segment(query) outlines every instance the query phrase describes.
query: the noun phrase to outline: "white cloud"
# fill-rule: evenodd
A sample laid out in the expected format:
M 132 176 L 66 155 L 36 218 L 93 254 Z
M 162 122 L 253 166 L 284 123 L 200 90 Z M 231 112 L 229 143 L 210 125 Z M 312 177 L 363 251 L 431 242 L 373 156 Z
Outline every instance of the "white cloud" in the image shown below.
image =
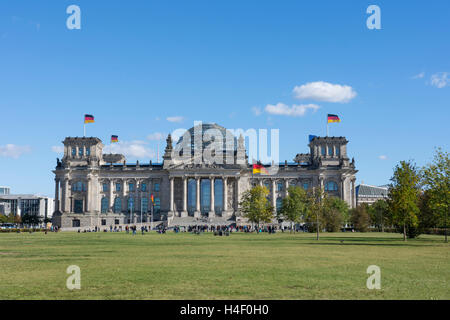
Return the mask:
M 53 152 L 58 153 L 63 153 L 64 151 L 64 146 L 52 146 L 51 148 Z
M 265 111 L 270 114 L 278 115 L 293 116 L 293 117 L 302 116 L 306 113 L 308 109 L 310 109 L 314 112 L 320 108 L 319 106 L 314 104 L 300 105 L 294 105 L 291 107 L 285 104 L 280 102 L 275 105 L 268 104 L 265 108 Z
M 163 140 L 164 138 L 164 134 L 160 132 L 154 132 L 156 133 L 149 134 L 147 137 L 148 140 L 155 141 Z
M 412 79 L 419 79 L 424 78 L 425 74 L 425 72 L 422 72 L 418 74 L 413 76 Z
M 180 116 L 173 116 L 171 117 L 167 117 L 166 120 L 170 122 L 174 122 L 179 123 L 183 121 L 184 119 L 184 117 Z
M 318 101 L 333 102 L 346 103 L 353 99 L 357 94 L 352 87 L 345 85 L 333 84 L 321 81 L 313 82 L 307 83 L 303 85 L 294 87 L 293 92 L 296 98 L 301 99 L 309 99 Z
M 31 150 L 30 146 L 20 146 L 12 144 L 7 144 L 3 146 L 0 146 L 0 156 L 5 157 L 15 158 L 15 159 L 19 157 L 23 154 L 30 152 Z
M 143 159 L 142 158 L 155 158 L 155 153 L 153 149 L 147 147 L 148 142 L 137 140 L 133 141 L 123 141 L 116 143 L 111 144 L 104 147 L 104 153 L 117 153 L 125 155 L 126 157 Z
M 261 115 L 262 111 L 261 108 L 254 106 L 256 107 L 252 107 L 252 111 L 255 116 L 257 116 Z
M 431 76 L 431 85 L 432 85 L 438 88 L 443 88 L 449 85 L 450 80 L 448 76 L 449 74 L 446 72 L 440 72 L 436 73 Z
M 381 155 L 377 157 L 381 160 L 387 160 L 387 156 L 385 155 Z

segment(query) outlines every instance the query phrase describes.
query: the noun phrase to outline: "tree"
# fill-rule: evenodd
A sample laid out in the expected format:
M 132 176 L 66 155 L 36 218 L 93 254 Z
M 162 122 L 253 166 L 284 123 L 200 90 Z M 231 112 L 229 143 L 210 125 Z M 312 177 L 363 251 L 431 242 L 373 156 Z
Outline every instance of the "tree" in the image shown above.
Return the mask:
M 325 223 L 324 222 L 324 209 L 323 202 L 327 195 L 321 188 L 317 187 L 313 187 L 308 193 L 308 199 L 306 213 L 306 221 L 308 225 L 308 229 L 311 231 L 316 231 L 317 235 L 316 239 L 319 240 L 320 230 L 324 228 Z
M 435 153 L 433 162 L 425 166 L 422 171 L 423 184 L 425 189 L 427 199 L 426 203 L 428 207 L 436 216 L 438 225 L 444 226 L 445 242 L 448 242 L 447 234 L 450 196 L 450 178 L 449 180 L 450 165 L 449 152 L 443 152 L 441 148 L 437 148 Z
M 370 218 L 368 212 L 368 205 L 363 203 L 359 205 L 351 210 L 351 222 L 353 226 L 357 231 L 362 232 L 367 232 L 370 224 Z
M 368 211 L 370 218 L 370 224 L 378 228 L 380 232 L 384 232 L 384 227 L 387 223 L 388 225 L 389 217 L 389 208 L 388 204 L 386 200 L 381 199 L 376 201 L 373 204 L 368 207 Z
M 407 228 L 416 229 L 418 225 L 418 212 L 419 214 L 418 202 L 420 190 L 420 175 L 415 165 L 409 161 L 401 161 L 400 164 L 395 167 L 393 176 L 391 179 L 392 183 L 389 189 L 389 198 L 388 202 L 391 215 L 392 222 L 402 228 L 403 232 L 403 240 L 406 241 L 407 233 Z
M 339 198 L 335 197 L 325 197 L 323 203 L 323 220 L 326 231 L 331 232 L 339 232 L 345 220 L 347 220 L 348 212 L 348 204 L 343 200 Z
M 243 211 L 243 216 L 253 223 L 257 223 L 258 229 L 260 223 L 266 223 L 271 222 L 274 215 L 273 212 L 273 207 L 267 198 L 269 191 L 265 186 L 256 186 L 251 189 L 246 191 L 242 195 L 242 200 L 240 203 L 242 213 Z
M 308 202 L 308 198 L 306 192 L 303 188 L 296 186 L 292 186 L 288 188 L 288 194 L 283 200 L 281 209 L 279 213 L 277 213 L 278 217 L 286 221 L 290 221 L 293 226 L 296 223 L 301 222 L 306 214 Z
M 39 217 L 35 215 L 25 214 L 22 218 L 22 223 L 30 225 L 38 225 L 41 221 Z
M 8 216 L 1 214 L 0 215 L 0 223 L 4 223 L 8 222 Z

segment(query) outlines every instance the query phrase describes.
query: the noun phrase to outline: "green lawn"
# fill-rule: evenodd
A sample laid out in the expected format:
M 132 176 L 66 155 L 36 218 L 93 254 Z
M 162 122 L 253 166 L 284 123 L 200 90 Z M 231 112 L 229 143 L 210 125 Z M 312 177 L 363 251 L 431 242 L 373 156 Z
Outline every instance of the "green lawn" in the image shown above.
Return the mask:
M 234 233 L 229 237 L 216 237 L 211 234 L 194 235 L 187 233 L 150 234 L 100 233 L 40 233 L 0 234 L 0 299 L 450 299 L 450 244 L 443 244 L 443 236 L 425 236 L 403 243 L 401 234 L 373 233 L 323 233 L 320 241 L 315 241 L 315 234 L 250 234 Z M 81 267 L 81 290 L 67 290 L 66 285 L 66 268 L 73 264 Z M 381 269 L 381 290 L 367 290 L 366 285 L 368 265 L 378 265 Z

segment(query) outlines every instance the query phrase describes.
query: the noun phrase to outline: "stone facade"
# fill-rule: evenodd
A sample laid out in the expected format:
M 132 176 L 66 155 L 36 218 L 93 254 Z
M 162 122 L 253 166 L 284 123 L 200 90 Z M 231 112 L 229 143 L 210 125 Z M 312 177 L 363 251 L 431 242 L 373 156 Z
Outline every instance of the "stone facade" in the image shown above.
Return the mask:
M 184 142 L 194 141 L 198 138 L 192 127 L 173 147 L 171 135 L 169 135 L 162 163 L 128 164 L 123 155 L 103 154 L 103 145 L 100 139 L 92 137 L 69 137 L 64 140 L 64 158 L 58 161 L 55 170 L 55 209 L 53 223 L 63 228 L 105 226 L 142 222 L 148 222 L 152 217 L 154 221 L 163 221 L 169 225 L 174 222 L 199 220 L 209 222 L 238 223 L 242 220 L 238 203 L 243 192 L 256 185 L 265 185 L 270 191 L 270 199 L 275 208 L 281 203 L 281 199 L 286 196 L 288 186 L 295 185 L 307 188 L 320 187 L 332 195 L 343 199 L 352 207 L 356 206 L 355 185 L 355 164 L 347 156 L 347 140 L 343 137 L 315 137 L 309 144 L 310 154 L 297 154 L 293 163 L 284 162 L 277 166 L 267 166 L 268 174 L 252 175 L 252 165 L 248 163 L 243 137 L 233 138 L 231 143 L 223 154 L 214 154 L 213 161 L 198 152 L 208 149 L 209 143 L 192 144 L 191 153 L 182 148 Z M 206 126 L 224 135 L 229 135 L 226 129 L 215 124 L 204 125 L 200 132 L 204 134 Z M 153 195 L 154 205 L 150 199 Z M 200 144 L 201 148 L 193 147 Z

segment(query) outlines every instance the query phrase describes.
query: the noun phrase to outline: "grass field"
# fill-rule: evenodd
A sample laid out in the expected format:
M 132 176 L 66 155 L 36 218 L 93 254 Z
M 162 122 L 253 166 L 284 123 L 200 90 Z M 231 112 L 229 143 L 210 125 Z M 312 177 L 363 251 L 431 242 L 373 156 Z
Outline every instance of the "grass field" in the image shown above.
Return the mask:
M 362 234 L 352 233 L 323 233 L 320 241 L 316 241 L 313 234 L 244 234 L 234 233 L 229 237 L 216 237 L 211 234 L 194 235 L 187 233 L 150 234 L 100 233 L 40 233 L 0 234 L 0 299 L 450 299 L 450 244 L 444 244 L 442 236 L 425 236 L 403 243 L 401 234 L 373 233 Z M 70 265 L 78 265 L 81 269 L 81 290 L 71 290 L 66 289 L 66 268 Z M 381 269 L 381 290 L 367 290 L 366 285 L 368 265 L 378 265 Z

